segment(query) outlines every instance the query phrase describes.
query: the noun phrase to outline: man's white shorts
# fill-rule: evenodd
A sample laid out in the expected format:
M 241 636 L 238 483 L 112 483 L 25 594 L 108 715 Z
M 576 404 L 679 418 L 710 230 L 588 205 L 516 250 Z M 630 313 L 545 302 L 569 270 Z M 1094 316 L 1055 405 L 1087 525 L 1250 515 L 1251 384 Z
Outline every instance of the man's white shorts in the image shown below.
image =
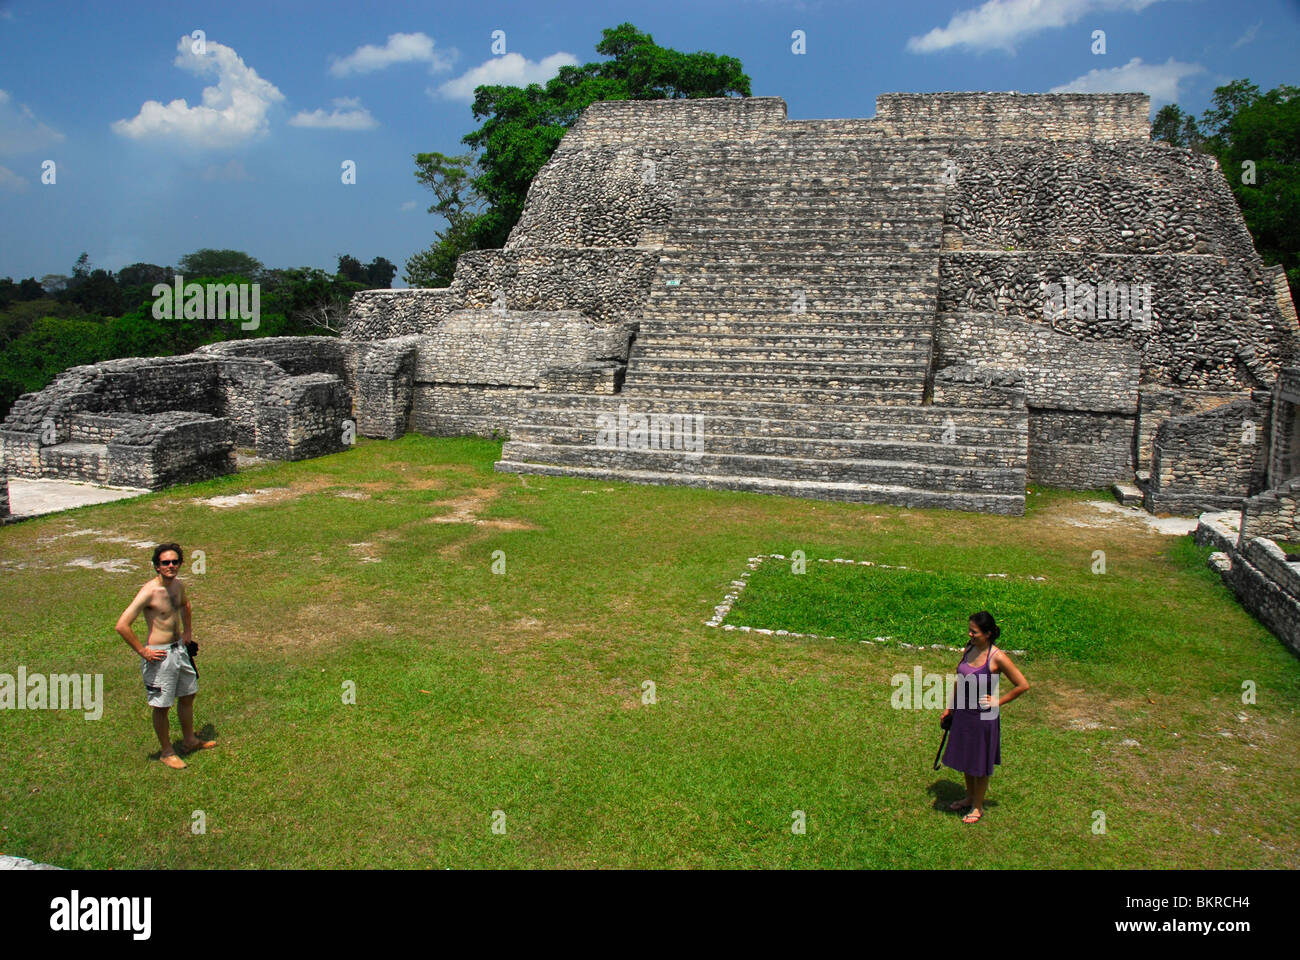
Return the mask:
M 142 674 L 149 705 L 156 708 L 170 708 L 176 699 L 197 693 L 198 687 L 197 673 L 189 656 L 182 643 L 178 642 L 165 648 L 155 647 L 151 649 L 165 649 L 166 657 L 157 661 L 142 660 Z

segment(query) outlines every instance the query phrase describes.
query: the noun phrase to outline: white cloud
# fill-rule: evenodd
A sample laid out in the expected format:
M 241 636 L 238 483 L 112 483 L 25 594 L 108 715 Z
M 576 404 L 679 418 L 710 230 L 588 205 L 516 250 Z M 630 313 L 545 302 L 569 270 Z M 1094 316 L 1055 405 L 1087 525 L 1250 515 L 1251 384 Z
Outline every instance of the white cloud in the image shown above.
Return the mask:
M 913 53 L 928 53 L 959 47 L 980 51 L 998 49 L 1013 53 L 1017 43 L 1045 29 L 1064 27 L 1077 22 L 1087 14 L 1117 11 L 1138 12 L 1162 0 L 988 0 L 982 6 L 955 13 L 945 27 L 933 29 L 924 35 L 911 37 L 906 48 Z
M 530 61 L 517 53 L 510 53 L 490 59 L 459 76 L 427 91 L 430 96 L 439 96 L 445 99 L 473 102 L 475 88 L 481 85 L 500 85 L 524 87 L 532 83 L 543 83 L 555 76 L 563 65 L 578 65 L 578 61 L 573 55 L 563 52 L 558 52 L 537 62 Z
M 418 209 L 420 205 L 418 201 L 412 200 L 408 200 L 401 204 L 400 209 L 401 212 L 409 212 Z
M 27 189 L 28 183 L 26 179 L 16 174 L 4 166 L 0 166 L 0 189 L 9 189 L 17 191 L 21 191 Z
M 228 147 L 240 145 L 265 132 L 268 127 L 267 115 L 272 105 L 284 101 L 284 96 L 273 84 L 263 79 L 228 46 L 208 40 L 204 55 L 194 54 L 190 37 L 182 36 L 177 45 L 178 53 L 173 65 L 200 76 L 216 74 L 218 84 L 203 88 L 201 105 L 189 106 L 185 98 L 176 99 L 165 105 L 155 100 L 146 101 L 135 118 L 113 122 L 112 128 L 116 133 L 135 139 L 157 138 L 198 147 Z
M 1096 69 L 1068 83 L 1052 88 L 1050 93 L 1103 93 L 1144 92 L 1150 95 L 1153 103 L 1168 103 L 1178 101 L 1178 86 L 1183 79 L 1204 71 L 1201 65 L 1176 61 L 1171 56 L 1165 64 L 1147 64 L 1135 57 L 1123 66 L 1106 70 Z
M 288 121 L 290 125 L 309 128 L 357 131 L 372 129 L 380 125 L 367 109 L 361 106 L 359 98 L 337 98 L 331 101 L 335 109 L 328 113 L 323 109 L 318 109 L 309 113 L 305 111 L 300 112 Z
M 1264 25 L 1261 19 L 1252 25 L 1231 45 L 1231 49 L 1237 49 L 1253 41 L 1258 31 Z
M 233 158 L 223 165 L 211 165 L 204 169 L 200 175 L 202 180 L 210 182 L 237 182 L 252 181 L 253 179 L 241 161 Z
M 0 154 L 15 154 L 40 150 L 61 142 L 65 139 L 63 134 L 38 121 L 33 112 L 25 105 L 15 103 L 7 91 L 0 89 Z
M 435 41 L 423 32 L 411 33 L 395 33 L 388 36 L 386 44 L 382 47 L 369 44 L 359 47 L 346 57 L 332 59 L 329 72 L 337 77 L 374 72 L 398 63 L 423 62 L 430 64 L 430 72 L 440 72 L 449 70 L 458 53 L 453 49 L 442 51 L 435 50 Z

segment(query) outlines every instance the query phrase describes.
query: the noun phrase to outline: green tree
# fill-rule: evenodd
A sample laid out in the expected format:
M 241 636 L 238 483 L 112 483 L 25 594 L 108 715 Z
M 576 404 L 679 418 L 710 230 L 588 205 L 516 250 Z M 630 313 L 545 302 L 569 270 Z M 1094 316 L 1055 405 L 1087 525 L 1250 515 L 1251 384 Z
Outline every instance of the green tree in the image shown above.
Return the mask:
M 351 282 L 366 283 L 366 269 L 357 258 L 345 254 L 338 257 L 337 275 Z
M 389 289 L 398 268 L 384 257 L 377 257 L 366 266 L 365 271 L 366 276 L 365 283 L 369 289 Z
M 1300 86 L 1282 85 L 1263 94 L 1250 80 L 1237 80 L 1216 89 L 1212 107 L 1203 113 L 1201 127 L 1206 133 L 1204 148 L 1215 155 L 1241 207 L 1242 213 L 1265 263 L 1283 265 L 1294 297 L 1300 286 Z
M 1195 149 L 1199 147 L 1203 138 L 1192 115 L 1185 113 L 1177 104 L 1167 104 L 1158 111 L 1152 123 L 1150 139 L 1167 143 L 1173 146 Z
M 178 262 L 178 270 L 188 279 L 199 276 L 216 276 L 233 275 L 251 281 L 258 279 L 263 269 L 263 263 L 243 252 L 229 249 L 219 250 L 204 248 L 181 257 Z

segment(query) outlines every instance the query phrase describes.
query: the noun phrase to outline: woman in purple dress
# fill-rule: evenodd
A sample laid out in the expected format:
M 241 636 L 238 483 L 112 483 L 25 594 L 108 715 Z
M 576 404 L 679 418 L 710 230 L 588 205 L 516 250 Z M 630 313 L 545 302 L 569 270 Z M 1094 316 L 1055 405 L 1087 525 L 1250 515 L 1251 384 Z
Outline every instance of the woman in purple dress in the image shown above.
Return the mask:
M 962 823 L 973 824 L 982 819 L 986 789 L 995 764 L 1000 764 L 1000 707 L 1029 690 L 1029 684 L 1008 655 L 993 645 L 1001 633 L 992 616 L 985 610 L 970 617 L 968 631 L 969 641 L 958 667 L 959 678 L 954 700 L 943 716 L 953 716 L 948 743 L 942 763 L 965 774 L 966 795 L 948 807 L 955 812 L 970 807 Z M 1005 674 L 1016 686 L 1003 696 L 996 696 L 995 674 Z

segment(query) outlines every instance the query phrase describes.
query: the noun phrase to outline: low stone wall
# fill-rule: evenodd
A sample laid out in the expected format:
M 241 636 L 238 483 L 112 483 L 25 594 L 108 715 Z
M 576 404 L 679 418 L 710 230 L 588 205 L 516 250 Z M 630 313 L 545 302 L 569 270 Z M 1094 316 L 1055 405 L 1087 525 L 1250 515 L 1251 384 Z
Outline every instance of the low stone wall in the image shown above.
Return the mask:
M 357 349 L 357 390 L 353 406 L 357 415 L 357 431 L 360 435 L 373 438 L 394 439 L 402 436 L 408 428 L 413 398 L 414 374 L 420 337 L 408 336 L 394 339 L 352 345 Z
M 270 385 L 258 407 L 257 440 L 257 455 L 271 459 L 295 461 L 342 451 L 349 448 L 347 423 L 351 422 L 352 409 L 349 394 L 339 377 L 318 373 L 285 378 Z M 351 425 L 355 436 L 355 423 Z
M 1073 489 L 1091 489 L 1132 480 L 1134 472 L 1133 443 L 1136 417 L 1124 414 L 1037 409 L 1031 406 L 1029 410 L 1029 455 L 1027 479 L 1031 482 Z
M 1100 94 L 1022 94 L 1011 92 L 947 92 L 922 94 L 889 93 L 877 96 L 875 119 L 891 136 L 914 138 L 1092 140 L 1148 140 L 1150 135 L 1150 96 L 1140 93 Z
M 415 432 L 430 436 L 454 436 L 467 435 L 489 437 L 506 437 L 517 421 L 520 408 L 525 401 L 535 394 L 535 390 L 515 387 L 477 386 L 450 384 L 418 384 L 414 387 L 410 425 Z
M 1160 426 L 1155 439 L 1150 483 L 1145 493 L 1144 504 L 1149 512 L 1194 515 L 1206 511 L 1240 508 L 1245 498 L 1263 489 L 1267 460 L 1267 423 L 1269 402 L 1265 393 L 1237 400 L 1205 413 L 1170 419 Z M 1258 429 L 1244 428 L 1242 424 L 1262 424 Z
M 235 472 L 234 444 L 229 420 L 173 410 L 135 421 L 121 428 L 114 440 L 107 444 L 107 484 L 157 490 L 177 484 L 193 482 Z
M 1243 538 L 1265 537 L 1271 539 L 1292 541 L 1300 539 L 1300 526 L 1297 522 L 1296 509 L 1300 493 L 1300 477 L 1275 488 L 1246 499 L 1243 505 L 1241 516 L 1241 528 Z
M 1300 575 L 1295 566 L 1287 561 L 1285 553 L 1271 540 L 1257 537 L 1248 540 L 1243 537 L 1242 549 L 1229 555 L 1230 567 L 1224 574 L 1224 578 L 1244 606 L 1284 643 L 1294 653 L 1300 656 Z

